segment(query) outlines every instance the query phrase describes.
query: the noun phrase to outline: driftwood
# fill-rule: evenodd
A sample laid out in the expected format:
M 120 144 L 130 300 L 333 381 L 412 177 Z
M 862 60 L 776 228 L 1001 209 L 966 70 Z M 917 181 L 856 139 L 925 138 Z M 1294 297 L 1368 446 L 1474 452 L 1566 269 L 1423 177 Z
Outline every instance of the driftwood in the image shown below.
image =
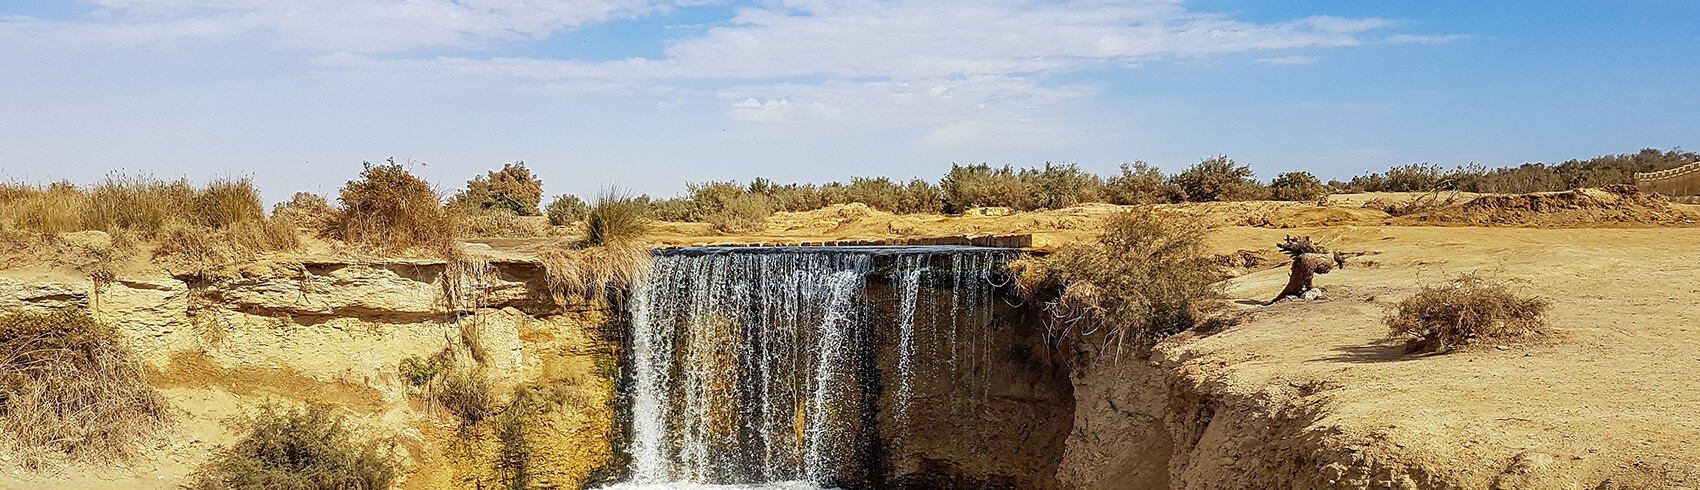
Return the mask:
M 1326 274 L 1338 267 L 1343 268 L 1345 261 L 1344 255 L 1314 243 L 1309 236 L 1297 237 L 1287 236 L 1283 242 L 1276 245 L 1280 250 L 1293 258 L 1289 281 L 1283 291 L 1268 303 L 1272 304 L 1286 297 L 1302 295 L 1306 291 L 1312 289 L 1312 282 L 1316 274 Z

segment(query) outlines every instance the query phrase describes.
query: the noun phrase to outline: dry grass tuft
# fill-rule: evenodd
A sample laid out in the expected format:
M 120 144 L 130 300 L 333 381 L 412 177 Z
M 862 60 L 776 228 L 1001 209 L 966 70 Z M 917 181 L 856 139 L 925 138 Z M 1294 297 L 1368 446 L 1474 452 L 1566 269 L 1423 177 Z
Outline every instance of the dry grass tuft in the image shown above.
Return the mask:
M 332 207 L 324 196 L 306 192 L 296 192 L 289 201 L 281 202 L 274 206 L 272 214 L 273 218 L 309 231 L 315 235 L 324 235 L 333 233 L 340 222 L 339 211 Z
M 187 488 L 198 490 L 254 489 L 309 490 L 327 489 L 378 490 L 390 488 L 399 475 L 399 464 L 392 441 L 364 438 L 349 426 L 343 416 L 332 413 L 329 407 L 316 405 L 305 408 L 283 408 L 269 405 L 261 408 L 254 417 L 237 422 L 238 427 L 249 431 L 248 435 L 230 447 L 222 449 L 205 465 L 201 467 Z
M 539 259 L 546 269 L 548 286 L 559 299 L 579 298 L 599 304 L 604 300 L 611 289 L 622 289 L 648 275 L 652 261 L 648 248 L 630 243 L 573 250 L 549 250 L 539 254 Z
M 1465 275 L 1445 283 L 1425 286 L 1393 308 L 1384 319 L 1393 336 L 1410 339 L 1416 351 L 1438 352 L 1481 339 L 1512 338 L 1539 333 L 1546 325 L 1545 314 L 1551 305 L 1550 301 L 1536 297 L 1523 297 L 1517 294 L 1508 282 L 1491 280 L 1472 275 Z
M 65 310 L 49 313 L 12 312 L 0 315 L 0 439 L 31 456 L 25 464 L 41 464 L 40 457 L 49 456 L 84 462 L 103 462 L 130 457 L 137 443 L 168 425 L 167 403 L 145 382 L 138 359 L 120 344 L 116 334 L 81 310 Z
M 1143 208 L 1108 217 L 1104 231 L 1095 242 L 1070 245 L 1047 257 L 1029 256 L 1012 261 L 1009 266 L 1018 293 L 1031 300 L 1041 301 L 1058 320 L 1058 336 L 1102 336 L 1108 344 L 1146 347 L 1167 336 L 1207 323 L 1221 298 L 1220 281 L 1227 277 L 1204 247 L 1207 228 L 1195 218 L 1177 215 L 1162 215 Z
M 441 406 L 467 423 L 477 423 L 493 414 L 496 401 L 492 391 L 492 386 L 486 374 L 480 369 L 474 367 L 466 368 L 458 366 L 450 369 L 440 386 L 435 387 L 432 394 L 433 399 Z

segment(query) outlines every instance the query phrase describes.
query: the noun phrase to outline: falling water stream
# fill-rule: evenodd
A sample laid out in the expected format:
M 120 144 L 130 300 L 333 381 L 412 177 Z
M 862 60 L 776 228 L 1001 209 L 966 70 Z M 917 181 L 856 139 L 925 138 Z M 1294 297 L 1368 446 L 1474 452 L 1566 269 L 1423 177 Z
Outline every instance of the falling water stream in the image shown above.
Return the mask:
M 982 372 L 990 357 L 992 303 L 1009 250 L 966 247 L 926 246 L 922 247 L 692 248 L 656 252 L 651 279 L 634 287 L 628 306 L 631 378 L 625 393 L 631 411 L 628 480 L 609 488 L 699 489 L 722 488 L 808 489 L 861 485 L 878 478 L 880 448 L 901 443 L 912 428 L 907 415 L 920 392 L 949 392 L 959 385 L 987 382 L 964 373 Z

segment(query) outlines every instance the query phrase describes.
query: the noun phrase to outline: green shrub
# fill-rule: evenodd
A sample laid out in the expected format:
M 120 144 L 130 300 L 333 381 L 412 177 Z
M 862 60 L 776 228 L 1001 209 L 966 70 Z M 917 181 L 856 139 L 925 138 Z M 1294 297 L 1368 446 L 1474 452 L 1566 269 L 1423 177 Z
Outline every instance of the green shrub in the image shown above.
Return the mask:
M 1120 167 L 1120 174 L 1106 180 L 1103 192 L 1104 200 L 1110 204 L 1127 205 L 1138 205 L 1175 202 L 1181 200 L 1182 192 L 1178 187 L 1168 182 L 1161 170 L 1143 161 L 1137 161 L 1132 163 L 1123 163 Z
M 340 232 L 342 239 L 350 243 L 390 250 L 403 250 L 416 247 L 437 250 L 447 249 L 454 241 L 452 220 L 440 204 L 438 196 L 426 182 L 413 175 L 398 164 L 375 165 L 363 161 L 364 169 L 358 179 L 350 181 L 341 189 L 339 200 L 342 206 Z
M 1107 342 L 1117 345 L 1148 346 L 1165 337 L 1206 323 L 1221 296 L 1221 280 L 1227 278 L 1203 244 L 1208 230 L 1196 217 L 1159 214 L 1147 208 L 1109 216 L 1100 235 L 1095 242 L 1072 244 L 1049 256 L 1026 256 L 1008 264 L 1019 293 L 1030 300 L 1043 302 L 1065 329 L 1061 334 L 1078 336 L 1091 332 L 1103 332 Z
M 545 213 L 552 225 L 559 226 L 564 226 L 584 219 L 589 210 L 589 206 L 577 196 L 566 194 L 561 194 L 551 201 L 545 209 Z
M 417 387 L 422 387 L 426 385 L 445 369 L 440 357 L 421 358 L 417 356 L 411 356 L 402 360 L 399 365 L 399 370 L 404 379 L 411 385 Z
M 331 408 L 317 405 L 304 408 L 286 408 L 269 405 L 260 408 L 256 415 L 238 424 L 249 433 L 231 446 L 217 451 L 211 460 L 197 471 L 188 487 L 197 490 L 244 490 L 248 489 L 309 490 L 331 489 L 370 490 L 388 489 L 397 480 L 399 465 L 392 443 L 376 440 L 363 440 L 348 426 L 344 417 L 333 413 Z
M 647 196 L 641 196 L 637 199 L 643 206 L 645 217 L 658 221 L 681 222 L 690 221 L 695 208 L 690 199 L 679 197 L 660 199 L 651 199 Z
M 453 200 L 458 205 L 472 208 L 487 209 L 506 209 L 519 216 L 535 216 L 540 214 L 538 208 L 542 195 L 542 182 L 531 174 L 524 161 L 513 163 L 504 163 L 503 168 L 497 171 L 489 171 L 486 176 L 478 176 L 467 182 L 467 188 L 456 195 Z
M 1054 165 L 1047 161 L 1041 169 L 1023 169 L 1018 177 L 1027 184 L 1030 194 L 1028 209 L 1059 209 L 1089 202 L 1102 202 L 1103 180 L 1097 176 L 1081 170 L 1074 164 Z
M 585 219 L 586 227 L 585 241 L 587 245 L 603 245 L 638 239 L 648 230 L 649 224 L 646 215 L 651 208 L 644 199 L 631 197 L 618 188 L 607 188 L 600 193 Z
M 1418 350 L 1437 351 L 1483 339 L 1518 337 L 1536 333 L 1546 326 L 1545 314 L 1551 302 L 1537 297 L 1524 297 L 1517 294 L 1507 282 L 1490 280 L 1473 275 L 1465 275 L 1443 284 L 1423 286 L 1413 295 L 1397 304 L 1384 319 L 1393 336 L 1410 339 Z
M 1261 200 L 1268 197 L 1268 190 L 1254 179 L 1254 174 L 1248 166 L 1240 165 L 1224 155 L 1204 160 L 1182 172 L 1171 177 L 1171 182 L 1183 192 L 1186 200 L 1196 202 Z
M 1028 183 L 1023 181 L 1012 167 L 994 168 L 984 163 L 965 166 L 954 164 L 940 185 L 944 199 L 946 213 L 956 214 L 978 207 L 1006 207 L 1022 210 L 1033 208 L 1032 192 Z
M 1302 171 L 1284 173 L 1276 177 L 1269 186 L 1274 200 L 1287 201 L 1299 201 L 1303 202 L 1316 201 L 1329 194 L 1329 189 L 1325 186 L 1311 173 Z

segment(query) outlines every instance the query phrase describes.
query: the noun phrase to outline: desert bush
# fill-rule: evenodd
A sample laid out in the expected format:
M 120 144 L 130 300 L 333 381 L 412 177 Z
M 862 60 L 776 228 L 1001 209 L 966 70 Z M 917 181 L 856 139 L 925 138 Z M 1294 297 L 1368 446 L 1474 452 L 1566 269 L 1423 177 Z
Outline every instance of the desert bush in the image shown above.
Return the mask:
M 344 417 L 333 413 L 331 407 L 316 405 L 301 409 L 266 405 L 250 418 L 239 421 L 236 425 L 249 433 L 233 445 L 220 449 L 196 473 L 187 487 L 196 490 L 240 490 L 251 489 L 318 490 L 325 489 L 376 490 L 389 489 L 399 475 L 399 464 L 392 443 L 382 440 L 366 439 L 349 427 Z
M 44 313 L 14 311 L 0 314 L 0 439 L 26 454 L 51 454 L 77 461 L 104 463 L 132 456 L 139 442 L 169 425 L 167 402 L 146 383 L 139 359 L 121 344 L 116 332 L 81 310 L 70 309 Z
M 1109 204 L 1130 205 L 1165 203 L 1179 201 L 1181 192 L 1179 188 L 1168 182 L 1161 170 L 1143 161 L 1120 164 L 1120 174 L 1106 179 L 1103 191 L 1104 200 Z
M 976 207 L 1005 207 L 1024 210 L 1033 208 L 1032 193 L 1027 182 L 1023 181 L 1012 167 L 995 168 L 985 164 L 963 166 L 954 164 L 940 185 L 944 199 L 946 213 L 957 214 Z
M 535 216 L 540 214 L 538 209 L 542 195 L 542 181 L 533 176 L 523 161 L 512 163 L 504 163 L 501 170 L 490 171 L 467 182 L 467 188 L 456 194 L 452 201 L 459 206 L 481 209 L 505 209 L 518 216 Z
M 1645 148 L 1636 153 L 1598 156 L 1587 160 L 1569 160 L 1553 166 L 1556 172 L 1564 179 L 1567 189 L 1590 187 L 1606 187 L 1611 185 L 1635 183 L 1633 173 L 1665 170 L 1700 161 L 1700 153 L 1685 151 L 1680 148 L 1664 151 L 1652 148 Z
M 563 226 L 583 220 L 590 207 L 582 200 L 576 196 L 568 194 L 562 194 L 554 198 L 545 209 L 545 213 L 552 225 Z
M 1316 201 L 1329 194 L 1329 189 L 1325 186 L 1311 173 L 1302 171 L 1284 173 L 1276 177 L 1269 186 L 1274 200 L 1287 201 Z
M 546 222 L 530 217 L 522 217 L 505 208 L 493 208 L 485 209 L 461 207 L 457 206 L 446 209 L 455 227 L 455 237 L 520 238 L 547 236 L 549 232 Z
M 1196 202 L 1260 200 L 1268 198 L 1268 190 L 1254 179 L 1254 174 L 1248 166 L 1240 165 L 1225 155 L 1206 159 L 1182 172 L 1171 177 L 1169 181 L 1180 189 L 1186 200 Z
M 1401 200 L 1373 199 L 1363 204 L 1363 208 L 1380 210 L 1392 216 L 1403 216 L 1430 211 L 1457 203 L 1457 191 L 1434 190 Z
M 647 196 L 641 196 L 636 199 L 642 206 L 646 218 L 657 221 L 680 222 L 690 221 L 695 208 L 690 199 L 678 197 L 661 199 L 652 199 Z
M 1486 193 L 1505 193 L 1516 194 L 1564 190 L 1569 189 L 1563 177 L 1552 168 L 1540 163 L 1530 163 L 1512 168 L 1500 168 L 1471 175 L 1466 180 L 1461 177 L 1460 188 L 1467 191 Z
M 711 224 L 718 231 L 731 233 L 758 232 L 765 229 L 767 218 L 773 214 L 773 209 L 764 194 L 743 193 L 733 196 L 727 201 L 720 204 L 719 208 L 703 216 L 701 220 Z
M 634 198 L 617 188 L 610 187 L 601 192 L 585 218 L 586 228 L 585 243 L 590 246 L 613 244 L 641 238 L 649 227 L 647 212 L 652 208 L 641 198 Z
M 398 369 L 403 378 L 411 385 L 417 387 L 422 387 L 427 385 L 439 374 L 446 369 L 441 357 L 437 356 L 422 358 L 418 356 L 410 356 L 399 363 Z
M 448 370 L 442 385 L 433 392 L 433 398 L 439 405 L 467 423 L 476 423 L 493 414 L 495 401 L 490 382 L 482 370 L 475 367 L 456 367 Z
M 1025 256 L 1008 264 L 1019 294 L 1031 300 L 1043 301 L 1046 309 L 1062 321 L 1060 335 L 1086 336 L 1102 333 L 1107 342 L 1117 345 L 1148 346 L 1165 337 L 1205 323 L 1221 295 L 1220 281 L 1226 278 L 1213 256 L 1205 251 L 1204 242 L 1208 229 L 1196 217 L 1160 214 L 1147 208 L 1116 214 L 1106 219 L 1104 230 L 1095 241 L 1070 245 L 1049 256 Z
M 820 189 L 813 185 L 805 184 L 791 184 L 779 185 L 763 178 L 755 178 L 749 186 L 749 192 L 763 194 L 767 196 L 775 211 L 795 212 L 812 210 L 825 207 L 833 203 L 826 198 Z
M 339 220 L 338 211 L 331 207 L 327 199 L 320 195 L 307 192 L 296 192 L 289 201 L 280 202 L 273 207 L 272 218 L 280 220 L 296 227 L 305 229 L 317 234 L 324 234 L 334 230 Z
M 400 165 L 392 163 L 379 165 L 363 162 L 364 169 L 358 179 L 349 181 L 341 190 L 339 200 L 342 206 L 340 230 L 341 238 L 350 243 L 397 251 L 412 248 L 444 250 L 453 244 L 454 223 L 440 204 L 438 196 L 426 182 L 413 175 Z
M 112 232 L 121 229 L 135 232 L 150 239 L 171 224 L 194 224 L 204 221 L 192 215 L 198 208 L 195 189 L 184 179 L 173 181 L 161 181 L 149 177 L 129 176 L 113 173 L 87 191 L 86 205 L 82 206 L 83 229 Z
M 1506 282 L 1487 279 L 1474 275 L 1464 275 L 1446 283 L 1424 286 L 1410 297 L 1398 303 L 1384 318 L 1384 322 L 1391 330 L 1391 336 L 1407 338 L 1421 351 L 1439 351 L 1478 340 L 1525 336 L 1536 333 L 1546 326 L 1545 315 L 1551 303 L 1543 298 L 1521 296 Z
M 1081 170 L 1074 164 L 1055 165 L 1047 161 L 1042 168 L 1023 169 L 1018 177 L 1027 184 L 1030 194 L 1028 209 L 1058 209 L 1089 202 L 1103 202 L 1103 178 Z

